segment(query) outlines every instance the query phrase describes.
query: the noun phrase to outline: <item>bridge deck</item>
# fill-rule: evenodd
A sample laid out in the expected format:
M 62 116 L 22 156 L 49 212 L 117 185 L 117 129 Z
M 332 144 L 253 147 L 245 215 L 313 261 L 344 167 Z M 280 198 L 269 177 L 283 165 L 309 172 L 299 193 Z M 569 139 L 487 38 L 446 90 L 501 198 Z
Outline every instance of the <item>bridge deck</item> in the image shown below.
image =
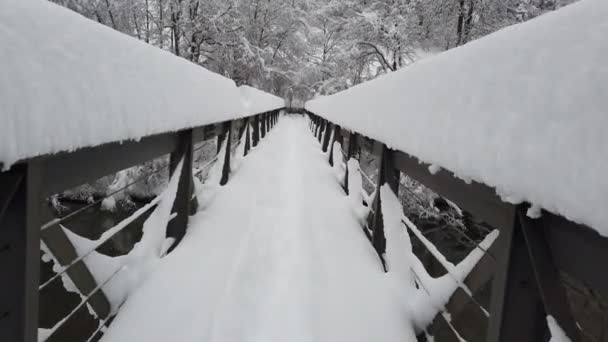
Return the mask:
M 231 181 L 219 190 L 210 203 L 192 218 L 187 236 L 178 248 L 165 259 L 127 302 L 102 340 L 106 342 L 131 341 L 223 341 L 415 341 L 413 333 L 405 322 L 406 310 L 387 280 L 374 251 L 362 232 L 349 201 L 340 187 L 336 175 L 309 130 L 305 118 L 283 117 L 269 135 L 233 172 Z

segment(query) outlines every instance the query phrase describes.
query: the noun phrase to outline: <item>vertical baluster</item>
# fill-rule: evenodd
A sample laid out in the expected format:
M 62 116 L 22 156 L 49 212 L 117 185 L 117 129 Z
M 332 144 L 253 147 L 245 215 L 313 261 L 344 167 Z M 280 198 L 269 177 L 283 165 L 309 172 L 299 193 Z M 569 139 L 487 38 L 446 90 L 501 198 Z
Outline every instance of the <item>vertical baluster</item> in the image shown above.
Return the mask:
M 346 161 L 347 164 L 345 170 L 344 185 L 344 189 L 347 195 L 349 194 L 349 189 L 348 191 L 349 185 L 348 181 L 349 175 L 349 170 L 348 163 L 352 157 L 353 159 L 356 154 L 358 149 L 357 142 L 357 135 L 354 131 L 350 131 L 349 138 L 348 147 Z
M 333 125 L 331 122 L 327 121 L 326 124 L 325 133 L 323 138 L 322 149 L 323 152 L 327 152 L 328 151 L 329 143 L 331 138 Z
M 513 220 L 511 225 L 500 227 L 500 234 L 496 242 L 496 256 L 497 261 L 492 283 L 492 294 L 490 306 L 490 317 L 488 325 L 488 335 L 486 340 L 493 342 L 520 341 L 525 342 L 542 341 L 543 329 L 538 328 L 544 325 L 544 318 L 537 288 L 534 281 L 532 269 L 526 249 L 525 239 L 519 226 L 515 211 L 512 215 Z
M 245 140 L 244 155 L 245 157 L 248 153 L 251 147 L 251 139 L 250 134 L 251 136 L 250 127 L 250 118 L 247 118 L 246 123 L 245 133 L 246 135 Z
M 272 121 L 271 119 L 272 113 L 269 113 L 267 118 L 268 124 L 268 130 L 269 132 L 272 127 Z
M 331 166 L 334 166 L 334 159 L 335 157 L 338 162 L 343 159 L 341 154 L 338 156 L 334 156 L 334 146 L 335 142 L 338 142 L 342 147 L 343 140 L 341 132 L 341 127 L 338 125 L 334 125 L 334 133 L 332 141 L 330 145 L 329 162 Z
M 526 243 L 528 252 L 538 287 L 540 296 L 544 305 L 545 315 L 549 315 L 553 316 L 560 326 L 572 341 L 580 341 L 580 336 L 571 312 L 565 290 L 557 268 L 555 265 L 551 251 L 546 239 L 545 229 L 552 229 L 544 226 L 542 218 L 534 219 L 527 216 L 527 208 L 520 206 L 517 212 L 517 217 L 520 223 Z
M 320 122 L 318 136 L 317 138 L 320 144 L 322 141 L 323 133 L 325 129 L 325 120 L 323 119 L 321 119 Z
M 240 142 L 243 137 L 243 135 L 245 132 L 246 125 L 247 123 L 246 119 L 240 119 L 234 122 L 237 123 L 238 123 L 238 130 L 239 128 L 238 134 L 238 138 Z
M 223 142 L 225 139 L 225 132 L 222 124 L 216 124 L 215 127 L 216 132 L 219 131 L 219 134 L 217 134 L 217 149 L 216 154 L 220 152 L 221 146 Z
M 386 266 L 384 258 L 384 254 L 386 250 L 386 239 L 385 239 L 380 187 L 385 184 L 388 184 L 392 191 L 396 194 L 398 194 L 399 179 L 399 171 L 395 168 L 391 152 L 385 145 L 376 141 L 374 143 L 374 153 L 379 159 L 379 167 L 377 181 L 376 195 L 372 205 L 374 212 L 372 219 L 372 243 L 381 259 L 383 266 L 386 272 Z
M 182 168 L 179 177 L 177 192 L 173 205 L 172 212 L 178 215 L 168 223 L 166 236 L 176 239 L 169 251 L 170 253 L 179 243 L 185 234 L 187 228 L 189 216 L 192 212 L 193 205 L 191 200 L 193 191 L 192 173 L 193 163 L 193 139 L 192 130 L 185 130 L 178 134 L 179 141 L 177 150 L 170 154 L 170 166 L 169 170 L 172 177 L 179 162 L 182 161 Z
M 42 160 L 38 159 L 13 167 L 10 171 L 0 174 L 0 180 L 4 210 L 0 220 L 0 279 L 2 291 L 0 295 L 0 335 L 3 341 L 33 342 L 37 341 L 39 298 L 38 289 L 39 283 L 40 229 L 42 224 L 41 215 L 44 202 L 42 175 L 44 164 Z M 18 183 L 11 189 L 3 185 L 12 179 Z
M 228 182 L 230 173 L 230 159 L 231 155 L 232 135 L 232 121 L 224 123 L 224 129 L 226 133 L 227 137 L 226 142 L 226 146 L 224 158 L 224 162 L 222 172 L 222 176 L 220 181 L 220 185 L 224 185 Z
M 260 130 L 259 115 L 255 115 L 253 118 L 253 129 L 252 146 L 255 147 L 258 145 L 260 138 Z
M 493 342 L 520 341 L 526 342 L 541 341 L 547 333 L 546 315 L 552 315 L 572 341 L 580 341 L 579 333 L 571 314 L 566 295 L 557 270 L 554 265 L 550 250 L 545 239 L 545 228 L 540 220 L 534 220 L 526 217 L 526 205 L 519 205 L 512 214 L 513 224 L 507 227 L 501 227 L 500 234 L 496 243 L 496 269 L 494 273 L 487 340 Z

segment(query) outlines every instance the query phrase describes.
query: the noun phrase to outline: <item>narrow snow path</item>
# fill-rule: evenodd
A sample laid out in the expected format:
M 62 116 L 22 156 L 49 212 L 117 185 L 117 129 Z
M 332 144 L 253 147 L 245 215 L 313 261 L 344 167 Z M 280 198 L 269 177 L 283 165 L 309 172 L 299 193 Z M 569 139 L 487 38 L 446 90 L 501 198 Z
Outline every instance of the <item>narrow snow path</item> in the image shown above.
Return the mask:
M 186 238 L 172 254 L 163 259 L 143 285 L 131 296 L 104 337 L 103 342 L 160 341 L 196 342 L 279 341 L 415 341 L 404 307 L 388 284 L 370 244 L 366 240 L 332 169 L 302 117 L 284 116 L 262 142 L 234 171 L 228 184 L 220 189 L 210 205 L 193 217 Z

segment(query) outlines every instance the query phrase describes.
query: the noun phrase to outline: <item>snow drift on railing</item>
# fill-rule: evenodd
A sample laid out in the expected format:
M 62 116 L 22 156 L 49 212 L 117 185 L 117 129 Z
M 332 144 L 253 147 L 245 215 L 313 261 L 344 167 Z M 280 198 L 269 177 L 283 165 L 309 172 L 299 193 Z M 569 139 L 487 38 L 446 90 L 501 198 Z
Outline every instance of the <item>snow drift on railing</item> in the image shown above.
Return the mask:
M 18 160 L 38 155 L 97 145 L 108 142 L 140 138 L 147 135 L 193 127 L 246 115 L 238 89 L 233 81 L 171 54 L 85 18 L 67 9 L 43 0 L 2 0 L 0 4 L 0 134 L 0 163 L 6 168 Z M 255 107 L 262 112 L 277 108 Z M 257 91 L 254 102 L 261 97 Z
M 494 187 L 505 200 L 513 202 L 525 201 L 591 226 L 608 237 L 608 212 L 604 207 L 607 202 L 608 140 L 608 64 L 605 59 L 608 54 L 608 2 L 603 0 L 584 0 L 525 23 L 509 27 L 466 45 L 420 61 L 406 68 L 331 96 L 318 98 L 307 103 L 307 109 L 336 123 L 383 142 L 429 163 L 444 167 L 464 179 L 473 179 Z
M 283 108 L 285 105 L 285 100 L 273 95 L 249 86 L 240 86 L 239 89 L 242 103 L 245 109 L 243 113 L 251 115 L 260 113 L 275 109 Z

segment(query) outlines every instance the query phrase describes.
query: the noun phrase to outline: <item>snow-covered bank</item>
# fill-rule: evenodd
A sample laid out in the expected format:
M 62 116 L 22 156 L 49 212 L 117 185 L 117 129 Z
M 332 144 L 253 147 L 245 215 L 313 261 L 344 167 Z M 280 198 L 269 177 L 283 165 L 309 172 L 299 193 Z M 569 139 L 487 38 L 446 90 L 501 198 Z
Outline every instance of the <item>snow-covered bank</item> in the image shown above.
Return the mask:
M 608 123 L 608 64 L 604 61 L 608 55 L 608 2 L 601 0 L 584 0 L 525 23 L 507 28 L 466 45 L 423 60 L 401 70 L 331 96 L 318 98 L 306 104 L 307 109 L 336 123 L 387 143 L 391 147 L 408 153 L 424 161 L 447 169 L 464 179 L 473 179 L 495 187 L 505 200 L 515 202 L 526 201 L 590 226 L 608 237 L 608 211 L 604 210 L 608 185 L 605 175 L 608 168 L 608 135 L 604 134 Z
M 6 168 L 18 160 L 44 154 L 63 151 L 115 141 L 140 138 L 147 135 L 197 126 L 244 116 L 250 113 L 241 100 L 241 93 L 233 81 L 190 62 L 85 18 L 78 14 L 45 0 L 2 0 L 0 4 L 0 106 L 0 163 Z M 259 101 L 274 107 L 256 106 L 256 110 L 265 111 L 284 107 L 266 99 L 271 95 L 258 91 L 246 99 L 248 103 Z

